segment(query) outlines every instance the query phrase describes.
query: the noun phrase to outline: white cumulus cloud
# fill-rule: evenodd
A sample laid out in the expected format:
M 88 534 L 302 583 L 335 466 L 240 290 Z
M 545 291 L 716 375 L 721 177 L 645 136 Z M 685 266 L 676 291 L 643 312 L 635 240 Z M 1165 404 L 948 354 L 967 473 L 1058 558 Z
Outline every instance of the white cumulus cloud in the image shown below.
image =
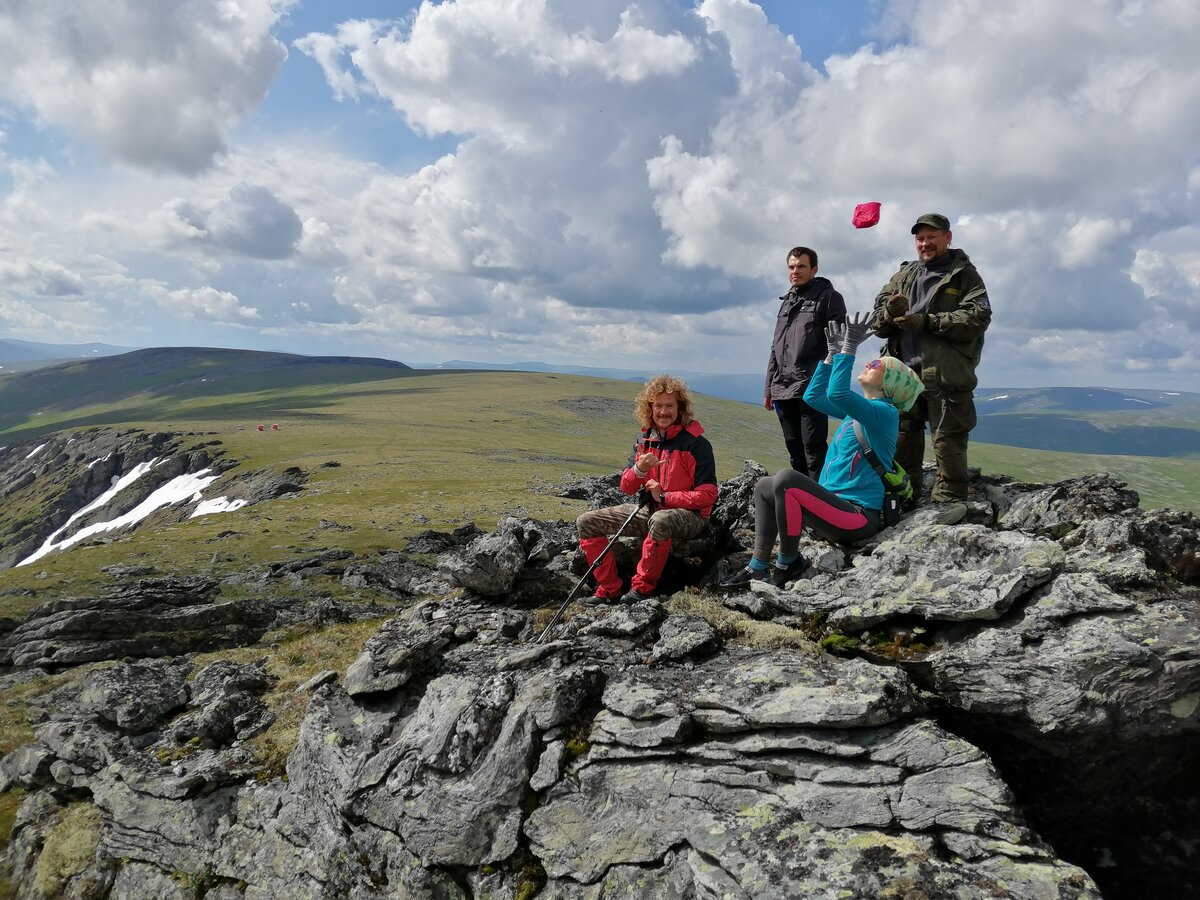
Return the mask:
M 153 170 L 193 172 L 206 168 L 225 147 L 228 130 L 261 101 L 287 52 L 270 31 L 293 0 L 178 0 L 168 3 L 148 3 L 141 0 L 90 0 L 84 3 L 48 3 L 43 0 L 9 0 L 0 7 L 0 99 L 33 111 L 40 121 L 96 143 L 116 161 Z

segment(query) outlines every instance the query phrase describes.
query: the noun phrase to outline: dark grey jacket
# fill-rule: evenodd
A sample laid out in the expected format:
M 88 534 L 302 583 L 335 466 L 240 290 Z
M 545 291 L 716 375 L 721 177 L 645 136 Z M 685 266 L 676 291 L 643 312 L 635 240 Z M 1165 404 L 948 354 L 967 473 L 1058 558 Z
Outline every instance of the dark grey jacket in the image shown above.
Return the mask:
M 830 321 L 845 322 L 846 309 L 843 297 L 825 277 L 816 276 L 808 284 L 791 290 L 781 297 L 765 380 L 764 397 L 773 401 L 802 397 L 810 377 L 827 353 L 825 326 Z

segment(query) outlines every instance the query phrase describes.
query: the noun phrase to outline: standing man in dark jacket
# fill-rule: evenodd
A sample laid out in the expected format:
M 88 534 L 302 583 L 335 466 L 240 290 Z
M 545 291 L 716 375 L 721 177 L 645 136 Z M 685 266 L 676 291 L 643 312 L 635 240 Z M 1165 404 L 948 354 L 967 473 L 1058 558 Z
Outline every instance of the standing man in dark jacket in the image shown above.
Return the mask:
M 993 316 L 984 282 L 964 251 L 949 248 L 953 237 L 948 217 L 934 212 L 920 216 L 912 227 L 918 260 L 904 263 L 876 297 L 871 325 L 878 335 L 888 340 L 883 354 L 897 357 L 921 375 L 925 390 L 910 411 L 901 414 L 895 460 L 913 475 L 914 500 L 920 496 L 925 424 L 929 424 L 938 470 L 930 498 L 936 502 L 963 499 L 968 495 L 967 449 L 969 433 L 977 422 L 972 392 L 977 385 L 976 368 L 980 361 L 985 332 Z
M 826 326 L 830 321 L 846 322 L 846 308 L 843 298 L 828 279 L 817 276 L 818 260 L 816 252 L 806 247 L 796 247 L 789 251 L 786 260 L 791 289 L 781 297 L 766 374 L 763 403 L 766 409 L 774 409 L 779 419 L 790 458 L 791 468 L 814 479 L 819 479 L 824 463 L 828 440 L 828 417 L 804 402 L 803 395 L 812 375 L 827 353 Z

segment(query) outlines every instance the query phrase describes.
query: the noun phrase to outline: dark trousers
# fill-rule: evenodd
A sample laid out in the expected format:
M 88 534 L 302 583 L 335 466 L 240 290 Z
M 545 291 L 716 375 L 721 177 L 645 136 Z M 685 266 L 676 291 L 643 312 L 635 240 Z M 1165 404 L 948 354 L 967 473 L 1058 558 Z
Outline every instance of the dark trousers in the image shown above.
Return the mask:
M 801 398 L 774 401 L 774 406 L 780 422 L 792 469 L 815 480 L 819 479 L 824 465 L 828 441 L 828 417 L 810 406 Z
M 895 460 L 911 475 L 915 499 L 919 499 L 922 489 L 921 474 L 925 447 L 925 427 L 928 422 L 938 474 L 929 497 L 936 502 L 967 498 L 969 487 L 967 452 L 969 433 L 977 423 L 972 391 L 927 391 L 922 393 L 910 411 L 900 413 L 897 445 Z

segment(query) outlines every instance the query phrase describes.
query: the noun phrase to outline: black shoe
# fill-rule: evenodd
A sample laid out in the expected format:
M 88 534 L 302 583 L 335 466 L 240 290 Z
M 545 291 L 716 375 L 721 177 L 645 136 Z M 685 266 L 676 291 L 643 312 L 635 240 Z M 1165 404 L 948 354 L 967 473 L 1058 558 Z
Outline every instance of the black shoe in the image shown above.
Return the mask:
M 917 508 L 918 500 L 914 498 L 909 498 L 901 501 L 899 505 L 899 510 L 901 513 L 905 513 L 913 511 Z
M 642 593 L 635 589 L 630 589 L 627 593 L 622 596 L 616 601 L 609 601 L 627 604 L 635 604 L 650 599 L 650 595 Z
M 767 581 L 769 577 L 769 570 L 756 570 L 752 569 L 747 566 L 739 570 L 730 576 L 718 583 L 717 587 L 726 589 L 746 586 L 753 581 Z
M 617 596 L 610 596 L 598 590 L 594 595 L 581 598 L 577 601 L 580 605 L 587 607 L 592 607 L 602 605 L 610 605 L 622 602 L 621 598 Z
M 795 580 L 810 567 L 810 563 L 804 556 L 800 556 L 790 564 L 785 566 L 776 564 L 770 574 L 770 583 L 777 587 L 783 587 Z

